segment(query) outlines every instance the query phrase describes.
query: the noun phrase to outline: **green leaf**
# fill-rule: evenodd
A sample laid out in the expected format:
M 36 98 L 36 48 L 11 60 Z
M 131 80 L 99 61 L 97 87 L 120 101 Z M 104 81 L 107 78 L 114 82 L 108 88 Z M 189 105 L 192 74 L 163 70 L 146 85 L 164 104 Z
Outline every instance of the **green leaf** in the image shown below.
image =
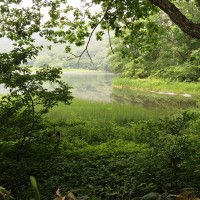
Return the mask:
M 37 187 L 37 183 L 35 178 L 32 176 L 30 176 L 30 180 L 34 191 L 36 200 L 40 200 L 40 195 L 39 191 Z

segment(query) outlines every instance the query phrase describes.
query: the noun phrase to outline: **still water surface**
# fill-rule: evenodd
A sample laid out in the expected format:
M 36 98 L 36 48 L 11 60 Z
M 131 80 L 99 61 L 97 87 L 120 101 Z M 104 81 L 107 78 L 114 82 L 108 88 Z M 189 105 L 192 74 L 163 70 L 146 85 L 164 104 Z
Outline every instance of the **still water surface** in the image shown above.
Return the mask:
M 75 97 L 86 99 L 103 101 L 108 102 L 112 101 L 111 95 L 112 97 L 112 81 L 114 77 L 114 74 L 110 73 L 98 72 L 64 72 L 63 75 L 63 80 L 73 87 L 72 92 Z
M 197 103 L 195 99 L 177 96 L 162 95 L 158 94 L 153 94 L 147 91 L 146 92 L 142 91 L 137 91 L 129 90 L 126 88 L 118 89 L 120 88 L 112 88 L 112 81 L 115 75 L 111 73 L 97 72 L 80 72 L 73 71 L 69 72 L 64 72 L 62 78 L 69 85 L 73 87 L 71 90 L 74 97 L 85 99 L 93 100 L 95 101 L 114 102 L 122 104 L 130 104 L 139 105 L 143 107 L 172 107 L 183 108 L 196 107 Z M 5 95 L 6 91 L 5 89 L 1 84 L 0 89 L 0 93 Z M 48 89 L 53 89 L 55 86 L 47 84 L 47 86 L 45 83 L 45 87 L 50 88 Z
M 62 78 L 67 84 L 73 88 L 71 90 L 74 97 L 85 99 L 95 100 L 109 102 L 113 99 L 111 98 L 112 90 L 112 81 L 114 77 L 114 73 L 94 72 L 81 72 L 71 71 L 69 72 L 64 72 L 62 76 Z M 7 94 L 9 90 L 4 88 L 4 87 L 1 83 L 0 88 L 0 94 Z M 45 83 L 45 88 L 52 89 L 56 86 Z

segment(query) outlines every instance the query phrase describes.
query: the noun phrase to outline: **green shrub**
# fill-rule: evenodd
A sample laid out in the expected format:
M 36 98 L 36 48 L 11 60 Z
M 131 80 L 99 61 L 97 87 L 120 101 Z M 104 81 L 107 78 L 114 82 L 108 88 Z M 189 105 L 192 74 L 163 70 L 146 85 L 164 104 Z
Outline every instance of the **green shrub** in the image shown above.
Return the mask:
M 200 77 L 200 66 L 198 65 L 193 65 L 189 63 L 186 63 L 186 64 L 179 66 L 173 66 L 165 68 L 158 70 L 154 73 L 152 73 L 152 77 L 154 77 L 171 80 L 172 81 L 189 82 L 198 82 Z

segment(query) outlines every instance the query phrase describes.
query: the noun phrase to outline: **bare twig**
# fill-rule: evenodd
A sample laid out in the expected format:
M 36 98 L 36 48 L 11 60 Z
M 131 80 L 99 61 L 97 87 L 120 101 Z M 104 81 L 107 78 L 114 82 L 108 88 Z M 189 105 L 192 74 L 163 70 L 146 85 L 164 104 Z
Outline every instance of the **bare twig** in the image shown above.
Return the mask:
M 87 52 L 88 56 L 90 59 L 92 64 L 94 64 L 90 55 L 88 51 Z
M 87 5 L 87 7 L 85 9 L 84 15 L 83 16 L 84 21 L 86 17 L 86 11 L 87 11 L 93 6 L 93 2 L 88 2 L 90 3 L 86 3 L 85 6 Z M 83 10 L 82 8 L 81 10 Z
M 101 23 L 105 18 L 109 9 L 110 9 L 110 7 L 112 4 L 113 0 L 112 0 L 108 6 L 103 16 L 95 26 L 92 30 L 90 34 L 84 50 L 80 53 L 82 54 L 76 55 L 72 53 L 69 53 L 75 57 L 75 58 L 79 58 L 78 61 L 78 65 L 84 53 L 88 53 L 87 54 L 90 59 L 92 64 L 93 64 L 92 58 L 88 50 L 88 45 L 89 47 L 90 42 L 95 30 L 96 30 L 96 29 Z M 109 40 L 110 42 L 110 39 Z

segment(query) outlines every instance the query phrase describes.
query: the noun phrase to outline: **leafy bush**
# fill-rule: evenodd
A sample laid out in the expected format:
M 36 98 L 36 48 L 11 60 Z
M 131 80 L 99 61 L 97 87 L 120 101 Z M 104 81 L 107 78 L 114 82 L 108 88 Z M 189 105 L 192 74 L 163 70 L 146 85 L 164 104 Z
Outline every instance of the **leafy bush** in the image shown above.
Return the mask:
M 0 125 L 2 141 L 12 144 L 11 146 L 15 148 L 14 153 L 18 161 L 19 159 L 29 144 L 36 141 L 40 140 L 42 136 L 46 133 L 46 130 L 50 125 L 43 117 L 51 108 L 57 105 L 59 101 L 64 102 L 66 105 L 71 103 L 72 98 L 70 90 L 69 92 L 70 87 L 65 83 L 59 79 L 61 74 L 61 69 L 51 68 L 47 66 L 42 69 L 37 71 L 33 74 L 29 68 L 25 67 L 16 67 L 15 71 L 11 72 L 13 73 L 10 78 L 6 78 L 5 85 L 6 88 L 9 88 L 10 92 L 8 95 L 3 96 L 0 100 L 0 119 L 1 123 Z M 51 91 L 45 88 L 44 83 L 48 81 L 53 84 L 57 84 L 58 87 Z
M 198 82 L 200 77 L 200 66 L 198 65 L 194 65 L 187 63 L 186 64 L 179 66 L 174 66 L 161 69 L 152 74 L 153 77 L 161 78 L 166 79 L 173 81 L 188 82 Z

